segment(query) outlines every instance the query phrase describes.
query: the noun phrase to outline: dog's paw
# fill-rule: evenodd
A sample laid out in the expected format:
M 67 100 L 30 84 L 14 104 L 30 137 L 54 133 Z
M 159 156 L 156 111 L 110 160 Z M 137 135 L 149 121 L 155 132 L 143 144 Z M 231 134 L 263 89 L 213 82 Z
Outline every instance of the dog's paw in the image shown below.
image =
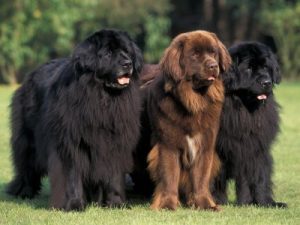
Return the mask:
M 120 208 L 125 207 L 125 203 L 123 199 L 120 197 L 122 196 L 116 195 L 112 196 L 111 196 L 108 198 L 107 199 L 105 203 L 106 206 L 112 208 Z
M 83 211 L 85 207 L 84 201 L 82 199 L 78 198 L 72 198 L 74 199 L 69 199 L 65 207 L 65 210 L 68 211 Z
M 198 195 L 190 197 L 187 203 L 188 206 L 194 209 L 203 210 L 221 211 L 221 207 L 214 202 L 213 199 L 208 196 L 202 195 Z
M 151 209 L 156 210 L 165 209 L 172 210 L 176 210 L 177 208 L 180 204 L 177 196 L 170 195 L 166 196 L 154 197 L 153 203 L 150 205 Z
M 9 183 L 9 184 L 6 190 L 6 193 L 13 196 L 20 197 L 23 199 L 26 198 L 32 199 L 33 198 L 38 194 L 40 188 L 39 187 L 35 188 L 31 185 L 28 184 L 21 179 L 16 179 Z

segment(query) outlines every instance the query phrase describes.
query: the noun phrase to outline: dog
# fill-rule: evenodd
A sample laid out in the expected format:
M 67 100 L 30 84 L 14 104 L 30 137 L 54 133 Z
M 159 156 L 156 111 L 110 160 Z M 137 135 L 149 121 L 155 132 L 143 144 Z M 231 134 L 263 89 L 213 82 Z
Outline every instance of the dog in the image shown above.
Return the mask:
M 141 138 L 135 154 L 136 168 L 132 175 L 136 187 L 151 189 L 151 181 L 147 179 L 146 167 L 148 164 L 148 170 L 155 187 L 151 208 L 156 210 L 163 209 L 175 210 L 180 203 L 179 193 L 185 196 L 187 205 L 197 209 L 206 209 L 219 210 L 211 195 L 209 187 L 211 180 L 217 173 L 219 166 L 219 161 L 215 149 L 215 142 L 219 125 L 219 119 L 222 107 L 224 95 L 223 85 L 220 75 L 229 68 L 231 61 L 230 57 L 225 47 L 220 41 L 215 34 L 205 31 L 192 31 L 194 32 L 183 33 L 174 38 L 171 44 L 165 51 L 159 63 L 159 68 L 151 66 L 149 71 L 159 71 L 157 75 L 150 74 L 149 77 L 155 77 L 154 81 L 150 82 L 142 88 L 143 94 L 143 105 Z M 147 73 L 142 75 L 147 77 Z
M 275 202 L 272 196 L 272 184 L 271 180 L 272 168 L 272 158 L 270 153 L 271 147 L 279 130 L 279 107 L 273 95 L 273 87 L 281 82 L 281 77 L 278 62 L 275 55 L 266 45 L 258 42 L 244 42 L 231 47 L 229 50 L 233 62 L 229 72 L 225 73 L 223 77 L 226 95 L 220 122 L 220 128 L 217 139 L 217 151 L 222 163 L 221 171 L 214 183 L 212 192 L 217 203 L 225 205 L 228 201 L 226 192 L 228 180 L 233 179 L 236 185 L 237 204 L 242 205 L 255 204 L 261 206 L 287 207 L 286 203 Z
M 132 152 L 135 148 L 139 138 L 141 102 L 139 92 L 139 83 L 138 78 L 143 64 L 142 53 L 126 32 L 112 29 L 104 29 L 94 33 L 77 46 L 70 57 L 62 59 L 53 60 L 41 66 L 27 76 L 26 80 L 15 93 L 12 102 L 11 122 L 12 134 L 11 140 L 12 148 L 12 158 L 15 170 L 15 176 L 7 189 L 8 194 L 25 198 L 33 198 L 41 188 L 41 177 L 49 175 L 51 188 L 50 207 L 67 210 L 83 210 L 87 203 L 92 202 L 111 207 L 123 205 L 125 200 L 124 185 L 125 174 L 131 171 L 133 165 Z

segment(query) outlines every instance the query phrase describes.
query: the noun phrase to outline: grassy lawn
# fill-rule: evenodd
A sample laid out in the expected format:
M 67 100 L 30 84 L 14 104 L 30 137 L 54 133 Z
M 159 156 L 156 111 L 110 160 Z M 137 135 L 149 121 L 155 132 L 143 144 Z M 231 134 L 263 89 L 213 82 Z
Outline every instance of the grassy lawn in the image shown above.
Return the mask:
M 9 138 L 10 134 L 9 125 L 9 105 L 12 93 L 15 88 L 7 87 L 0 87 L 0 224 L 65 224 L 74 224 L 78 225 L 83 224 L 103 224 L 107 225 L 112 224 L 123 224 L 128 225 L 135 224 L 139 225 L 164 224 L 176 224 L 180 225 L 189 224 L 216 224 L 220 225 L 227 224 L 252 225 L 256 224 L 271 225 L 281 224 L 286 225 L 300 225 L 300 156 L 299 152 L 300 148 L 300 83 L 283 83 L 281 86 L 277 87 L 276 92 L 277 98 L 282 107 L 281 114 L 282 121 L 281 128 L 281 133 L 277 141 L 273 147 L 273 153 L 275 164 L 273 180 L 275 185 L 274 188 L 275 199 L 279 201 L 288 202 L 289 209 L 276 209 L 258 208 L 253 206 L 249 207 L 235 207 L 231 205 L 223 207 L 223 211 L 217 213 L 205 211 L 198 211 L 187 209 L 179 209 L 175 212 L 161 211 L 163 212 L 154 212 L 150 210 L 148 202 L 131 204 L 132 209 L 112 209 L 100 208 L 93 206 L 88 207 L 85 212 L 75 212 L 67 213 L 48 209 L 49 188 L 46 178 L 41 195 L 33 200 L 22 200 L 11 198 L 4 193 L 5 186 L 12 179 L 12 168 L 10 160 L 10 153 Z M 233 188 L 231 184 L 230 196 L 231 201 L 234 201 Z

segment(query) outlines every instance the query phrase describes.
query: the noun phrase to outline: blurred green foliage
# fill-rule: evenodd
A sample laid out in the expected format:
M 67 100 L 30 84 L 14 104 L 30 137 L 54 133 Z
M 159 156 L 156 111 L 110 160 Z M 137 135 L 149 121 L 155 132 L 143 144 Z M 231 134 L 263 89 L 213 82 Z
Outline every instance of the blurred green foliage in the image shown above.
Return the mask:
M 25 1 L 14 0 L 10 1 L 6 1 L 1 4 L 0 18 L 1 22 L 0 27 L 0 44 L 1 48 L 0 59 L 0 73 L 2 82 L 16 82 L 18 73 L 23 69 L 31 68 L 45 61 L 51 56 L 64 55 L 69 52 L 72 45 L 72 39 L 74 35 L 74 23 L 80 19 L 80 15 L 78 9 L 70 7 L 65 1 L 55 0 L 48 1 L 46 0 L 35 1 L 31 0 Z M 68 8 L 68 13 L 65 12 Z
M 121 29 L 125 30 L 135 39 L 147 40 L 143 47 L 147 49 L 146 58 L 152 61 L 157 60 L 161 52 L 168 44 L 169 38 L 167 34 L 169 23 L 167 15 L 170 9 L 169 0 L 87 0 L 83 1 L 79 0 L 13 0 L 8 1 L 1 1 L 0 14 L 0 83 L 15 83 L 22 80 L 25 73 L 31 70 L 35 67 L 51 58 L 64 57 L 70 55 L 72 48 L 85 37 L 97 30 L 108 27 Z M 153 28 L 153 23 L 158 23 L 157 27 Z
M 299 61 L 300 55 L 300 3 L 299 1 L 294 4 L 288 4 L 282 0 L 278 0 L 270 2 L 274 4 L 266 4 L 262 13 L 261 16 L 264 22 L 264 25 L 275 38 L 278 49 L 278 55 L 281 62 L 281 67 L 284 78 L 289 79 L 300 79 L 300 65 Z
M 154 62 L 158 60 L 161 56 L 165 48 L 169 45 L 170 39 L 167 35 L 169 27 L 170 27 L 170 22 L 168 18 L 164 17 L 155 17 L 151 15 L 149 15 L 146 19 L 145 27 L 146 31 L 146 38 L 145 43 L 146 41 L 145 51 L 144 55 L 147 62 Z

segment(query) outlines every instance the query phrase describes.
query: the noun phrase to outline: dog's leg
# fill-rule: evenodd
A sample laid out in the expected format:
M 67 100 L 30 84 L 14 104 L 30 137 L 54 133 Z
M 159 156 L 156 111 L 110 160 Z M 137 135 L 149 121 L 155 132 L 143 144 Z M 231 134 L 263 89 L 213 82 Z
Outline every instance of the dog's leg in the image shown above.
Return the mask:
M 110 177 L 109 183 L 105 184 L 106 198 L 106 205 L 109 207 L 120 207 L 124 205 L 125 199 L 125 174 L 121 173 L 114 173 L 116 174 L 112 174 L 111 179 Z
M 210 183 L 211 179 L 212 171 L 214 160 L 214 153 L 213 149 L 204 149 L 198 156 L 193 166 L 190 170 L 190 177 L 192 185 L 192 193 L 188 196 L 188 200 L 187 204 L 191 207 L 198 209 L 208 209 L 216 211 L 220 211 L 220 208 L 214 201 L 210 191 Z
M 269 155 L 264 155 L 264 157 L 262 157 L 264 162 L 260 167 L 256 167 L 256 171 L 258 175 L 256 182 L 253 186 L 254 186 L 254 191 L 253 189 L 254 195 L 254 203 L 261 206 L 268 207 L 278 207 L 283 208 L 288 207 L 286 203 L 279 202 L 275 202 L 272 196 L 272 183 L 271 179 L 272 169 L 272 159 L 270 155 L 268 154 Z
M 253 198 L 251 194 L 250 185 L 247 179 L 247 175 L 244 174 L 243 169 L 242 167 L 241 169 L 236 176 L 235 181 L 236 183 L 235 188 L 236 186 L 237 204 L 240 205 L 245 205 L 252 204 L 253 202 Z
M 102 206 L 103 204 L 103 189 L 102 185 L 99 185 L 96 193 L 95 194 L 96 199 L 95 201 L 97 202 L 98 206 Z
M 86 199 L 87 202 L 90 203 L 92 202 L 97 204 L 97 206 L 102 206 L 103 204 L 103 185 L 101 182 L 97 183 L 84 182 L 84 192 Z
M 65 204 L 66 198 L 66 178 L 64 173 L 62 164 L 57 155 L 54 151 L 50 156 L 49 159 L 49 179 L 51 192 L 50 201 L 50 207 L 58 209 L 63 209 Z
M 11 195 L 18 196 L 22 198 L 32 198 L 40 192 L 41 186 L 41 182 L 42 172 L 37 169 L 36 164 L 36 151 L 32 145 L 33 145 L 34 140 L 30 138 L 25 133 L 21 133 L 16 135 L 19 137 L 13 137 L 12 143 L 13 153 L 12 155 L 14 163 L 15 171 L 15 176 L 13 180 L 9 184 L 6 190 L 7 193 Z
M 6 192 L 11 195 L 18 196 L 22 198 L 33 198 L 40 191 L 41 187 L 41 182 L 42 172 L 37 165 L 36 159 L 37 155 L 35 145 L 35 141 L 34 134 L 31 128 L 27 128 L 29 125 L 25 123 L 25 118 L 30 118 L 32 112 L 25 108 L 26 104 L 33 104 L 35 100 L 34 99 L 34 93 L 32 89 L 26 90 L 24 86 L 16 92 L 12 102 L 11 122 L 12 138 L 11 136 L 12 154 L 12 158 L 14 166 L 15 175 L 14 178 L 7 187 Z
M 213 181 L 211 191 L 212 189 L 212 194 L 217 204 L 226 204 L 228 203 L 227 190 L 227 180 L 226 169 L 224 165 L 221 168 L 220 172 L 216 178 Z
M 179 204 L 178 193 L 180 174 L 180 167 L 178 151 L 174 151 L 164 146 L 157 145 L 152 151 L 158 151 L 155 158 L 151 157 L 148 168 L 151 176 L 154 180 L 156 184 L 154 194 L 153 201 L 151 205 L 151 208 L 156 210 L 161 209 L 166 209 L 175 210 Z M 151 164 L 155 164 L 157 166 L 152 167 Z
M 82 180 L 81 176 L 76 169 L 74 167 L 69 170 L 67 175 L 66 192 L 66 203 L 65 208 L 67 211 L 72 210 L 83 210 L 85 206 L 83 195 L 83 189 Z
M 66 165 L 62 164 L 61 160 L 53 150 L 53 152 L 50 157 L 49 166 L 49 174 L 51 189 L 50 207 L 61 209 L 68 211 L 73 210 L 83 210 L 85 206 L 83 191 L 83 187 L 81 175 L 78 172 L 75 167 L 71 165 L 70 167 L 66 168 Z

